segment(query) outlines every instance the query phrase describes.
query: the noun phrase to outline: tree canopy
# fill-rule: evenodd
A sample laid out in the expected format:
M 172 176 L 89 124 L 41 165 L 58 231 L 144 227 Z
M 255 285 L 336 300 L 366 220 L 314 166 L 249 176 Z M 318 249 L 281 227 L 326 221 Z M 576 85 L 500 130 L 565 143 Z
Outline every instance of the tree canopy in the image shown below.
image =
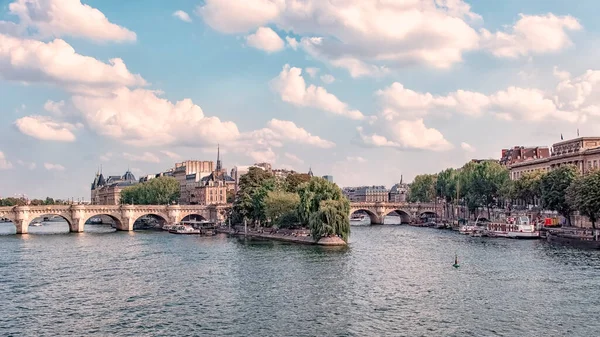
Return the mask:
M 421 174 L 423 175 L 418 175 L 414 178 L 413 182 L 410 186 L 410 190 L 408 196 L 408 202 L 429 202 L 433 201 L 436 194 L 436 187 L 437 175 L 433 174 Z
M 542 205 L 544 209 L 556 211 L 567 219 L 568 223 L 571 224 L 571 215 L 574 210 L 572 206 L 567 200 L 567 190 L 576 178 L 577 173 L 575 167 L 571 166 L 562 166 L 543 175 L 540 182 Z
M 594 229 L 596 228 L 596 223 L 600 215 L 600 171 L 594 171 L 584 176 L 580 176 L 574 179 L 570 186 L 566 190 L 566 199 L 569 205 L 575 210 L 579 211 L 580 214 L 588 217 L 591 222 Z
M 124 188 L 121 192 L 121 204 L 154 205 L 162 205 L 174 203 L 179 199 L 180 191 L 180 187 L 178 182 L 175 178 L 163 176 L 149 180 L 145 182 Z

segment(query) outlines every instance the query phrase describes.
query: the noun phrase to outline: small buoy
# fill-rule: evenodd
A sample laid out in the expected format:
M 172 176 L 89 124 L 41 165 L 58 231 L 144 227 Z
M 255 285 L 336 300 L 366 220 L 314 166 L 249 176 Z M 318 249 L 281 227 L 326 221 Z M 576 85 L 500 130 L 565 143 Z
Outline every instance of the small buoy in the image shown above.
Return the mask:
M 455 261 L 453 265 L 454 268 L 458 268 L 460 266 L 458 262 L 457 255 L 455 255 Z

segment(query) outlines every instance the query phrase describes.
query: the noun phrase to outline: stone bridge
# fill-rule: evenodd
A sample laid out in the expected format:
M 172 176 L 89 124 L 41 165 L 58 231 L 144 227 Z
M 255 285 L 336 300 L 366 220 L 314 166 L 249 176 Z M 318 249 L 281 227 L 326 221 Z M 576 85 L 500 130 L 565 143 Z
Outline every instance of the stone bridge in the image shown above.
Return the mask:
M 435 214 L 439 217 L 441 217 L 443 213 L 443 207 L 440 203 L 437 206 L 433 203 L 413 203 L 369 202 L 350 202 L 350 215 L 358 211 L 365 211 L 369 216 L 371 220 L 371 224 L 383 224 L 385 216 L 395 211 L 401 218 L 401 223 L 412 223 L 422 215 L 429 214 L 433 216 Z
M 128 231 L 133 230 L 134 222 L 141 217 L 148 215 L 154 215 L 163 219 L 169 224 L 176 224 L 189 215 L 198 215 L 207 220 L 215 222 L 224 221 L 229 205 L 212 205 L 208 206 L 198 205 L 49 205 L 45 206 L 22 206 L 0 207 L 0 218 L 7 218 L 15 224 L 18 234 L 26 234 L 31 221 L 38 217 L 47 216 L 62 216 L 68 224 L 71 232 L 83 232 L 86 221 L 92 218 L 100 216 L 108 216 L 114 221 L 117 230 Z

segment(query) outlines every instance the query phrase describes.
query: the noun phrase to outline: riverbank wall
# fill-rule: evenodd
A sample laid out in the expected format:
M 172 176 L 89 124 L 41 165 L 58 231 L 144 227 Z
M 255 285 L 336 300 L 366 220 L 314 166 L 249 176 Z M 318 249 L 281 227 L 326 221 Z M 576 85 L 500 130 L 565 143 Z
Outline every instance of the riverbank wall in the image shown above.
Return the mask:
M 257 238 L 258 239 L 271 240 L 301 244 L 309 245 L 330 246 L 347 246 L 347 243 L 339 237 L 326 237 L 316 241 L 309 235 L 304 234 L 300 235 L 290 234 L 273 233 L 258 231 L 248 231 L 229 229 L 217 229 L 218 232 L 241 237 Z

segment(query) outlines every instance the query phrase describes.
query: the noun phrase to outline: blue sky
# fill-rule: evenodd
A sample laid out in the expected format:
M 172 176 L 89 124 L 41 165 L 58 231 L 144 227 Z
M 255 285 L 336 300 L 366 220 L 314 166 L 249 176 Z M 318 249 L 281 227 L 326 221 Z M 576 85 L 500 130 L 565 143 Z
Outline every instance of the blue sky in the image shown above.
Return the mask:
M 594 15 L 600 8 L 596 1 L 536 0 L 525 1 L 447 0 L 244 0 L 105 1 L 93 0 L 0 0 L 0 196 L 15 195 L 89 198 L 89 185 L 100 164 L 105 174 L 123 174 L 129 167 L 138 176 L 164 170 L 185 159 L 214 160 L 219 143 L 225 167 L 271 161 L 274 166 L 331 175 L 341 185 L 383 184 L 390 187 L 402 174 L 407 181 L 417 174 L 435 172 L 448 167 L 458 167 L 471 158 L 498 158 L 501 148 L 519 145 L 550 145 L 563 135 L 574 138 L 578 127 L 584 136 L 598 135 L 597 124 L 600 115 L 598 57 L 599 25 Z

